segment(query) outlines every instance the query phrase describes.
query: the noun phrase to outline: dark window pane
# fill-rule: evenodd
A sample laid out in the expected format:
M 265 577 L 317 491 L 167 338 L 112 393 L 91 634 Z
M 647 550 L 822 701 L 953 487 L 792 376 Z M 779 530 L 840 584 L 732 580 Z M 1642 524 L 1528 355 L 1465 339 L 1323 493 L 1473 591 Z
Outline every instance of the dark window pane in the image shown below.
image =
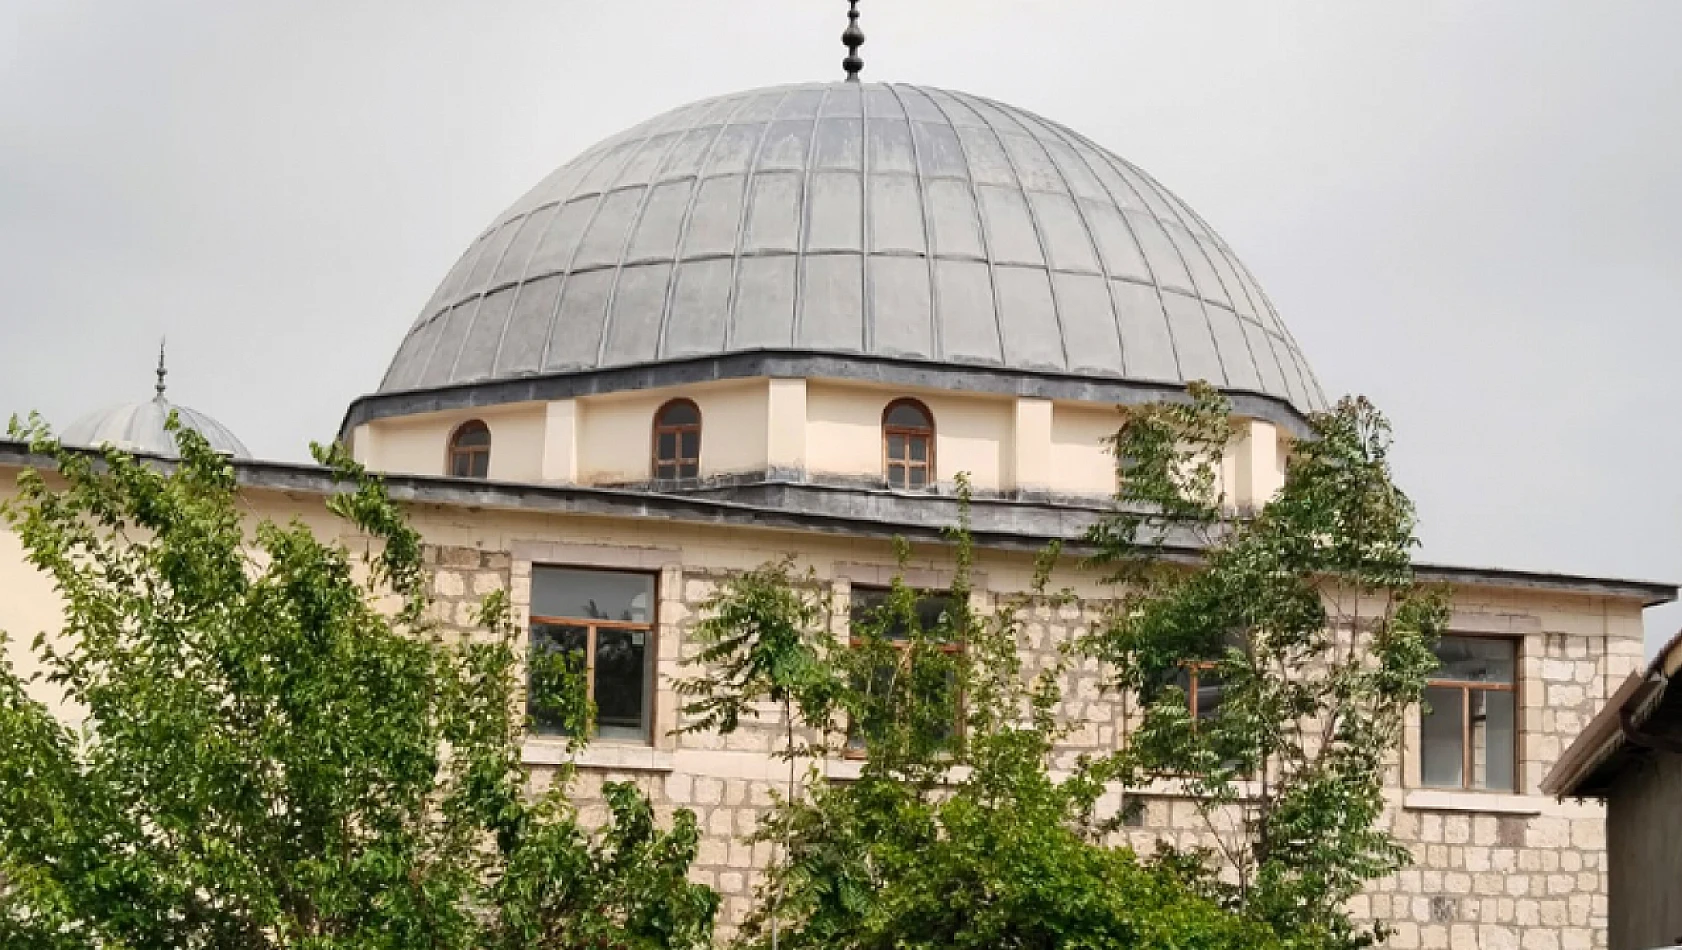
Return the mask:
M 652 621 L 654 581 L 651 575 L 563 568 L 537 567 L 533 569 L 531 611 L 534 616 L 648 623 Z
M 927 439 L 921 438 L 913 438 L 908 440 L 911 460 L 921 462 L 927 460 L 928 448 L 928 443 Z
M 899 488 L 905 487 L 907 483 L 906 470 L 904 466 L 900 464 L 890 464 L 888 467 L 888 483 L 890 487 Z
M 646 631 L 608 628 L 598 628 L 595 664 L 595 696 L 598 731 L 603 736 L 642 737 L 644 730 L 648 648 L 647 641 L 650 634 Z
M 1435 651 L 1441 667 L 1432 675 L 1433 679 L 1469 682 L 1488 682 L 1510 684 L 1515 683 L 1516 645 L 1512 640 L 1446 636 L 1441 638 Z
M 902 460 L 906 457 L 905 437 L 898 434 L 890 434 L 887 438 L 887 453 L 889 459 Z
M 531 658 L 528 664 L 528 710 L 537 731 L 550 734 L 564 732 L 561 722 L 540 700 L 547 688 L 560 688 L 554 681 L 561 668 L 556 662 L 546 662 L 561 655 L 567 656 L 574 671 L 583 671 L 585 663 L 588 633 L 587 628 L 536 623 L 531 626 Z
M 850 595 L 849 618 L 852 625 L 860 625 L 870 621 L 887 602 L 891 594 L 890 588 L 854 587 Z M 925 631 L 933 631 L 939 626 L 942 616 L 953 606 L 950 595 L 934 593 L 917 594 L 914 608 L 919 626 Z M 903 622 L 897 621 L 884 632 L 885 639 L 902 641 L 910 636 Z
M 662 432 L 658 434 L 657 445 L 657 457 L 662 460 L 668 460 L 677 458 L 677 434 L 673 432 Z
M 681 434 L 681 459 L 697 459 L 699 454 L 700 431 L 686 431 Z
M 926 469 L 921 467 L 911 467 L 908 472 L 909 476 L 909 487 L 914 488 L 920 488 L 925 486 L 927 477 Z
M 1218 714 L 1224 699 L 1225 688 L 1216 672 L 1211 669 L 1198 669 L 1196 680 L 1196 703 L 1197 719 L 1203 720 L 1212 718 Z
M 894 405 L 887 414 L 885 421 L 887 425 L 910 428 L 930 428 L 931 420 L 917 404 L 906 402 L 902 402 Z
M 1470 701 L 1473 779 L 1472 787 L 1492 791 L 1514 791 L 1515 741 L 1515 692 L 1504 690 L 1471 690 Z
M 694 463 L 685 463 L 678 468 L 679 477 L 686 478 L 694 478 L 698 477 L 698 465 Z
M 478 478 L 488 478 L 489 452 L 480 452 L 472 455 L 470 468 L 471 472 L 471 477 Z
M 462 426 L 456 431 L 453 441 L 453 446 L 459 448 L 489 448 L 491 443 L 490 432 L 484 424 L 479 422 L 470 422 Z
M 451 474 L 455 477 L 470 477 L 472 465 L 472 460 L 470 456 L 460 453 L 455 453 L 452 457 L 452 467 Z
M 1447 788 L 1462 788 L 1464 759 L 1463 730 L 1465 713 L 1463 690 L 1456 688 L 1431 687 L 1425 691 L 1424 708 L 1421 713 L 1422 779 L 1425 786 Z
M 694 425 L 699 424 L 700 418 L 697 408 L 687 401 L 668 403 L 660 413 L 659 424 L 672 426 L 683 425 Z

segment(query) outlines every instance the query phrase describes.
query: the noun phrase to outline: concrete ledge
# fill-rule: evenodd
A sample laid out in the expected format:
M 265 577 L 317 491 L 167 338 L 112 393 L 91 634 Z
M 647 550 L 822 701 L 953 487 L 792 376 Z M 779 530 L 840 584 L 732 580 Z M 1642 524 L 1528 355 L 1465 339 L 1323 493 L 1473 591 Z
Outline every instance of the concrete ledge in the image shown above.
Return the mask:
M 571 764 L 581 768 L 616 771 L 672 772 L 676 767 L 674 753 L 639 744 L 598 741 L 575 753 L 570 751 L 563 740 L 540 738 L 528 738 L 522 746 L 522 761 L 528 765 L 560 765 Z
M 1536 796 L 1487 792 L 1455 791 L 1428 789 L 1412 789 L 1404 791 L 1401 804 L 1405 809 L 1419 811 L 1442 811 L 1485 814 L 1540 815 L 1548 803 L 1547 799 Z

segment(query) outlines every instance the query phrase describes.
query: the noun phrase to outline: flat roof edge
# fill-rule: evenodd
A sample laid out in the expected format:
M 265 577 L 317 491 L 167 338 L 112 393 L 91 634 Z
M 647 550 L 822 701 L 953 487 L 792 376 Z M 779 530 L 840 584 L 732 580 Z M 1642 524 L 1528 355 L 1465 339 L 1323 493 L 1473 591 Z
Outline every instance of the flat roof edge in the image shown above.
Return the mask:
M 410 503 L 453 505 L 614 517 L 660 517 L 696 523 L 751 524 L 769 528 L 857 533 L 861 526 L 876 537 L 941 538 L 956 512 L 956 499 L 949 495 L 910 496 L 879 490 L 773 480 L 749 485 L 762 496 L 759 501 L 633 489 L 501 482 L 446 477 L 379 473 L 396 499 Z M 1638 600 L 1646 607 L 1676 601 L 1679 589 L 1675 583 L 1551 572 L 1415 563 L 1415 576 L 1427 582 L 1537 590 Z M 1031 550 L 1053 540 L 1077 540 L 1097 516 L 1099 508 L 1028 499 L 993 498 L 974 502 L 989 517 L 976 519 L 976 539 L 990 546 Z M 240 483 L 253 488 L 331 494 L 338 484 L 327 469 L 314 464 L 232 459 Z M 26 443 L 0 438 L 0 467 L 51 469 L 55 464 L 51 457 L 33 454 Z M 167 465 L 168 458 L 148 456 Z

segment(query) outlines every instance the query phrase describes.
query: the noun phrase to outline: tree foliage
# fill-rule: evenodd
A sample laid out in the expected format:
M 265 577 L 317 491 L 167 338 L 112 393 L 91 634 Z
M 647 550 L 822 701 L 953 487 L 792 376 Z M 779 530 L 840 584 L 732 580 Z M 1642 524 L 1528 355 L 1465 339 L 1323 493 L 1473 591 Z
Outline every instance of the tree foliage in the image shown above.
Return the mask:
M 1364 399 L 1347 399 L 1310 420 L 1311 434 L 1293 444 L 1282 488 L 1266 506 L 1234 518 L 1219 490 L 1222 460 L 1232 440 L 1229 402 L 1207 387 L 1194 387 L 1191 402 L 1131 408 L 1113 446 L 1122 466 L 1117 512 L 1092 532 L 1104 563 L 1125 591 L 1107 623 L 1086 646 L 1112 670 L 1114 686 L 1138 700 L 1143 720 L 1114 761 L 1116 776 L 1134 785 L 1153 780 L 1179 783 L 1192 793 L 1219 846 L 1209 865 L 1221 874 L 1208 884 L 1226 903 L 1299 936 L 1342 946 L 1363 946 L 1383 934 L 1348 917 L 1341 908 L 1362 886 L 1403 866 L 1409 855 L 1381 826 L 1385 769 L 1396 767 L 1405 710 L 1420 701 L 1447 606 L 1443 596 L 1416 583 L 1411 566 L 1415 524 L 1413 506 L 1392 480 L 1389 463 L 1390 431 L 1385 419 Z M 1194 720 L 1184 690 L 1190 668 L 1221 691 L 1218 712 Z M 1200 549 L 1193 569 L 1170 548 L 1183 541 Z
M 710 607 L 710 620 L 738 633 L 709 640 L 724 648 L 708 658 L 726 672 L 753 660 L 764 669 L 784 666 L 769 656 L 788 649 L 803 668 L 816 641 L 826 643 L 829 676 L 816 679 L 822 699 L 802 722 L 811 749 L 848 748 L 863 755 L 856 777 L 830 779 L 814 767 L 803 795 L 782 799 L 756 834 L 785 848 L 787 857 L 770 868 L 760 904 L 741 935 L 742 945 L 833 950 L 901 950 L 947 948 L 1184 948 L 1265 950 L 1280 944 L 1267 925 L 1233 916 L 1200 891 L 1173 865 L 1141 862 L 1130 849 L 1104 840 L 1098 800 L 1107 792 L 1100 769 L 1084 767 L 1065 777 L 1052 771 L 1053 752 L 1069 725 L 1058 720 L 1060 666 L 1029 674 L 1019 653 L 1026 596 L 981 612 L 972 607 L 967 486 L 962 486 L 964 516 L 950 538 L 954 579 L 937 619 L 926 623 L 917 592 L 897 579 L 884 602 L 857 623 L 845 649 L 819 629 L 796 635 L 787 625 L 819 614 L 785 609 L 792 591 L 810 587 L 779 563 L 729 584 Z M 1039 602 L 1058 602 L 1043 590 L 1056 551 L 1040 559 Z M 715 675 L 708 689 L 725 690 L 740 679 Z M 767 629 L 782 631 L 774 641 L 758 634 Z
M 12 430 L 57 461 L 57 474 L 26 472 L 5 512 L 34 565 L 52 578 L 64 603 L 64 636 L 35 639 L 46 681 L 86 715 L 79 731 L 56 721 L 10 667 L 0 668 L 0 878 L 0 946 L 24 948 L 304 948 L 308 950 L 701 947 L 709 945 L 716 895 L 685 880 L 698 838 L 692 814 L 679 812 L 671 829 L 657 828 L 649 802 L 631 785 L 608 785 L 609 822 L 596 832 L 581 827 L 562 773 L 547 793 L 533 795 L 519 752 L 525 724 L 515 672 L 517 636 L 500 595 L 486 600 L 478 634 L 456 641 L 431 629 L 421 541 L 380 485 L 339 453 L 316 451 L 344 482 L 326 506 L 370 544 L 360 560 L 300 522 L 249 524 L 231 465 L 172 419 L 181 459 L 168 467 L 109 450 L 102 458 L 59 449 L 38 421 Z M 577 670 L 550 670 L 547 708 L 585 735 Z

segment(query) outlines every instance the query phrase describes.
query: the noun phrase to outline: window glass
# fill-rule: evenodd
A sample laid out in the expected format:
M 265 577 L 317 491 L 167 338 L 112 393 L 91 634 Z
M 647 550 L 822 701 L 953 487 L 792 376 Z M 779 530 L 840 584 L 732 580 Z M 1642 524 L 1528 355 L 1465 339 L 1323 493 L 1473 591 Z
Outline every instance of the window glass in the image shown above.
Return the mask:
M 664 405 L 655 416 L 652 467 L 654 479 L 696 478 L 699 473 L 698 466 L 701 435 L 701 420 L 699 411 L 694 404 L 686 400 L 677 400 Z
M 596 704 L 595 732 L 601 737 L 646 740 L 650 735 L 653 664 L 653 620 L 654 578 L 649 575 L 567 568 L 537 567 L 533 571 L 531 650 L 567 653 L 584 674 L 588 697 Z M 535 701 L 529 707 L 538 732 L 559 733 L 560 725 Z M 534 662 L 532 695 L 538 694 Z
M 1509 640 L 1446 636 L 1439 641 L 1436 652 L 1441 667 L 1431 676 L 1434 680 L 1512 684 L 1515 680 L 1515 644 Z
M 678 401 L 669 404 L 662 410 L 660 421 L 661 425 L 698 425 L 700 421 L 699 413 L 695 405 L 687 401 Z
M 490 432 L 484 424 L 479 422 L 468 422 L 458 429 L 455 438 L 455 447 L 460 448 L 488 448 L 490 444 Z
M 1463 765 L 1464 761 L 1463 731 L 1464 711 L 1464 691 L 1457 688 L 1431 687 L 1425 691 L 1421 725 L 1423 784 L 1431 787 L 1462 788 L 1464 783 Z
M 951 714 L 925 726 L 921 733 L 924 739 L 942 746 L 958 738 L 962 712 L 956 669 L 948 668 L 931 678 L 926 669 L 920 675 L 911 669 L 905 649 L 912 632 L 901 618 L 896 617 L 882 633 L 884 638 L 899 647 L 897 661 L 876 666 L 866 681 L 854 682 L 855 689 L 867 690 L 875 699 L 867 701 L 867 709 L 862 718 L 850 724 L 847 741 L 847 754 L 856 755 L 864 753 L 867 737 L 879 737 L 894 724 L 890 721 L 877 721 L 874 717 L 888 713 L 886 709 L 876 707 L 871 703 L 885 700 L 896 681 L 902 677 L 917 676 L 919 696 L 936 708 L 948 708 Z M 891 596 L 890 588 L 854 586 L 851 593 L 849 620 L 856 638 L 863 625 L 876 619 L 876 613 L 884 608 Z M 953 608 L 954 602 L 949 593 L 919 592 L 913 607 L 918 624 L 925 633 L 937 631 L 944 615 Z M 947 643 L 940 646 L 941 654 L 952 654 L 960 649 L 957 644 Z
M 889 599 L 892 591 L 888 588 L 854 586 L 852 590 L 849 611 L 850 624 L 857 627 L 869 621 L 872 617 Z M 924 631 L 931 631 L 937 628 L 941 618 L 953 605 L 950 595 L 939 593 L 918 593 L 915 603 L 915 611 L 920 625 Z M 884 634 L 885 638 L 891 640 L 909 639 L 910 633 L 901 622 L 897 621 Z
M 651 575 L 563 568 L 539 567 L 533 569 L 531 614 L 535 617 L 600 620 L 649 624 L 652 616 L 654 579 Z
M 917 404 L 910 402 L 900 402 L 895 404 L 889 409 L 885 422 L 889 426 L 912 428 L 928 428 L 932 425 L 929 417 Z
M 541 652 L 570 654 L 578 669 L 583 669 L 586 663 L 589 632 L 587 627 L 557 624 L 533 623 L 531 630 L 531 648 L 534 654 Z M 562 723 L 540 704 L 534 702 L 529 704 L 534 727 L 539 733 L 554 734 L 563 733 Z M 529 666 L 534 672 L 528 679 L 528 688 L 533 695 L 541 691 L 535 673 L 538 664 L 532 662 Z
M 1436 650 L 1440 668 L 1431 675 L 1421 716 L 1422 781 L 1426 786 L 1498 791 L 1515 791 L 1517 742 L 1516 715 L 1517 643 L 1503 639 L 1450 636 L 1442 638 Z
M 595 691 L 598 730 L 604 735 L 611 735 L 620 729 L 640 733 L 645 717 L 648 641 L 649 631 L 617 628 L 599 630 L 596 650 Z
M 1481 790 L 1510 791 L 1514 789 L 1515 747 L 1515 695 L 1514 691 L 1470 690 L 1471 708 L 1470 734 L 1472 745 L 1472 787 Z
M 447 470 L 452 477 L 471 478 L 488 478 L 488 466 L 492 434 L 482 421 L 474 420 L 463 424 L 451 434 Z

